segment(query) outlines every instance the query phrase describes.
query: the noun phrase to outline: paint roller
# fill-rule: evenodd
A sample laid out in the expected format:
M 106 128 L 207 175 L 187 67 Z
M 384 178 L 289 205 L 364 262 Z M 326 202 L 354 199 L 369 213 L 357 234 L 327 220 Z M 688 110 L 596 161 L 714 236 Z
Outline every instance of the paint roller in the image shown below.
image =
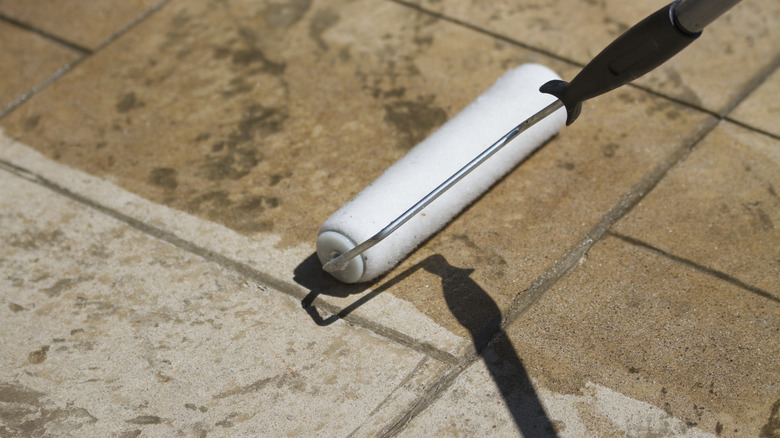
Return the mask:
M 656 68 L 688 45 L 702 33 L 703 28 L 736 4 L 740 0 L 678 0 L 660 9 L 621 35 L 583 68 L 571 82 L 562 81 L 550 68 L 535 64 L 526 64 L 509 71 L 472 103 L 409 152 L 351 200 L 328 218 L 320 228 L 317 240 L 317 255 L 325 270 L 341 281 L 351 283 L 370 281 L 390 270 L 421 243 L 440 229 L 532 152 L 579 116 L 582 102 L 617 88 Z M 499 138 L 485 150 L 484 138 Z M 534 108 L 544 108 L 534 114 Z

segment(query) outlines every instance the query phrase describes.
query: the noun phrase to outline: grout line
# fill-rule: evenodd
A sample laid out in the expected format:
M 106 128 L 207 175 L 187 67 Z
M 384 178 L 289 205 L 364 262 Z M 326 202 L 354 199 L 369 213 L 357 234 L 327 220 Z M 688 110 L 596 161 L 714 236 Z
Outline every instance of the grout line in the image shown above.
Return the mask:
M 780 140 L 780 134 L 772 133 L 740 121 L 733 119 L 730 117 L 724 117 L 724 120 L 728 122 L 741 127 L 759 134 L 761 134 L 776 140 Z
M 479 355 L 474 355 L 459 365 L 452 365 L 422 393 L 410 408 L 386 428 L 376 435 L 383 438 L 388 438 L 396 435 L 402 431 L 410 421 L 424 411 L 444 394 L 446 390 L 450 388 L 457 378 L 474 362 L 478 359 Z
M 37 84 L 17 98 L 10 104 L 4 108 L 0 108 L 0 120 L 13 111 L 26 101 L 57 80 L 79 64 L 127 32 L 171 1 L 172 0 L 161 0 L 146 10 L 125 26 L 121 28 L 101 43 L 93 50 L 85 48 L 27 25 L 4 15 L 0 13 L 0 19 L 36 33 L 58 43 L 80 52 L 80 56 L 73 61 L 62 66 L 58 69 L 50 76 L 42 82 Z
M 742 93 L 737 96 L 734 100 L 721 111 L 711 110 L 652 89 L 646 86 L 631 82 L 625 85 L 667 100 L 679 105 L 737 124 L 742 127 L 780 140 L 780 135 L 771 133 L 746 123 L 737 121 L 728 117 L 732 110 L 737 106 L 772 74 L 776 70 L 780 67 L 780 53 L 775 59 L 746 86 Z M 388 0 L 394 3 L 404 6 L 419 12 L 491 37 L 580 68 L 586 66 L 577 61 L 557 54 L 551 51 L 530 45 L 501 34 L 444 14 L 404 0 Z
M 507 312 L 501 327 L 507 327 L 518 318 L 534 304 L 548 290 L 585 256 L 591 247 L 609 232 L 610 228 L 633 209 L 647 194 L 653 190 L 669 171 L 685 158 L 704 138 L 718 126 L 721 120 L 714 118 L 693 133 L 691 137 L 680 146 L 621 197 L 613 207 L 586 233 L 585 237 L 550 268 L 536 279 L 530 288 L 516 295 L 514 302 Z
M 728 117 L 734 109 L 751 95 L 780 67 L 780 53 L 778 53 L 772 61 L 768 65 L 751 80 L 750 80 L 737 97 L 720 113 L 720 117 L 724 119 Z
M 728 118 L 728 114 L 750 95 L 780 66 L 780 55 L 764 71 L 760 72 L 720 114 L 633 83 L 628 85 L 653 95 L 710 115 L 712 119 L 699 129 L 693 132 L 692 136 L 622 196 L 618 201 L 591 229 L 584 238 L 551 267 L 537 278 L 528 289 L 517 294 L 506 313 L 499 329 L 494 332 L 484 348 L 491 344 L 499 333 L 519 318 L 588 253 L 589 249 L 606 235 L 629 239 L 610 230 L 614 224 L 627 214 L 651 191 L 658 185 L 663 178 L 724 120 L 738 124 L 748 129 L 776 138 L 778 137 Z M 414 405 L 381 436 L 392 436 L 402 431 L 408 422 L 422 412 L 441 395 L 470 364 L 479 358 L 478 352 L 468 357 L 464 357 L 464 364 L 451 370 L 436 381 L 432 387 L 422 395 Z M 389 0 L 464 27 L 577 66 L 582 66 L 573 61 L 537 48 L 529 46 L 500 35 L 426 9 L 402 0 Z M 706 273 L 729 282 L 768 299 L 780 302 L 778 298 L 764 291 L 746 284 L 724 273 L 664 252 L 641 242 L 630 242 L 639 245 Z
M 0 169 L 37 184 L 82 205 L 121 222 L 156 239 L 193 254 L 261 284 L 267 285 L 299 301 L 303 300 L 308 293 L 297 286 L 257 270 L 243 263 L 186 240 L 173 233 L 151 225 L 89 199 L 28 170 L 0 159 Z M 462 359 L 434 347 L 426 343 L 420 342 L 405 334 L 362 317 L 349 315 L 342 320 L 350 324 L 359 326 L 400 345 L 427 356 L 450 365 L 462 364 Z M 317 307 L 334 314 L 341 310 L 328 303 L 317 301 Z
M 392 2 L 434 17 L 482 34 L 523 48 L 566 63 L 579 67 L 585 67 L 580 63 L 547 50 L 532 46 L 496 32 L 488 30 L 478 26 L 424 7 L 404 0 L 388 0 Z
M 78 52 L 82 55 L 88 55 L 94 52 L 88 48 L 50 33 L 24 22 L 18 20 L 0 12 L 0 21 L 6 22 L 22 29 L 38 35 L 44 38 Z
M 129 23 L 115 32 L 97 46 L 93 52 L 96 52 L 102 49 L 119 38 L 153 14 L 158 11 L 173 0 L 160 0 L 137 16 Z
M 637 239 L 614 231 L 607 231 L 608 235 L 619 239 L 625 242 L 665 257 L 689 267 L 707 274 L 711 275 L 757 295 L 775 302 L 780 303 L 780 298 L 757 287 L 749 285 L 734 277 L 726 273 L 697 263 L 691 260 L 675 255 Z
M 1 119 L 21 105 L 23 103 L 49 85 L 64 75 L 74 67 L 83 61 L 88 55 L 82 55 L 71 62 L 62 66 L 46 79 L 43 81 L 37 84 L 17 98 L 10 104 L 4 108 L 0 109 L 0 119 Z
M 693 133 L 693 137 L 683 144 L 618 200 L 618 201 L 586 235 L 584 239 L 533 282 L 530 288 L 518 294 L 507 312 L 501 327 L 503 328 L 511 324 L 540 299 L 542 295 L 579 261 L 595 243 L 608 233 L 613 234 L 610 230 L 614 224 L 633 209 L 666 175 L 669 171 L 686 157 L 706 137 L 742 102 L 756 90 L 780 65 L 780 55 L 778 55 L 768 67 L 758 74 L 726 108 L 722 113 L 716 114 L 706 111 L 715 118 Z M 738 285 L 762 296 L 776 298 L 761 290 L 740 282 L 724 273 L 690 262 L 689 266 L 698 266 L 702 270 L 723 279 L 733 279 Z M 668 254 L 674 260 L 683 261 L 684 259 Z
M 756 79 L 720 114 L 634 84 L 630 85 L 641 90 L 713 116 L 713 120 L 674 152 L 626 193 L 618 201 L 586 235 L 584 239 L 535 280 L 530 288 L 516 295 L 501 325 L 502 329 L 511 324 L 535 303 L 585 255 L 592 246 L 606 234 L 617 237 L 728 281 L 767 298 L 777 301 L 776 297 L 722 273 L 667 253 L 643 243 L 610 231 L 611 227 L 637 204 L 665 177 L 669 170 L 682 160 L 724 119 L 742 126 L 774 137 L 778 137 L 728 118 L 728 114 L 760 85 L 778 65 L 779 56 L 774 62 L 769 72 Z M 305 293 L 296 286 L 254 269 L 244 264 L 181 238 L 172 233 L 155 227 L 97 203 L 26 170 L 0 160 L 1 168 L 47 188 L 72 200 L 122 222 L 144 233 L 254 280 L 272 287 L 297 299 L 303 299 Z M 428 345 L 423 345 L 408 336 L 365 319 L 350 315 L 343 319 L 349 323 L 365 328 L 397 343 L 448 364 L 449 368 L 418 399 L 413 406 L 384 431 L 380 436 L 392 436 L 403 430 L 407 423 L 436 401 L 479 356 L 475 351 L 460 359 Z M 402 0 L 389 0 L 396 3 L 494 38 L 578 67 L 584 65 L 549 51 L 537 48 L 496 33 Z M 27 99 L 63 75 L 93 52 L 79 50 L 86 55 L 60 69 L 48 79 L 31 90 L 0 113 L 0 119 Z M 163 0 L 99 45 L 94 51 L 102 49 L 171 0 Z M 317 307 L 331 313 L 337 313 L 339 309 L 318 299 Z

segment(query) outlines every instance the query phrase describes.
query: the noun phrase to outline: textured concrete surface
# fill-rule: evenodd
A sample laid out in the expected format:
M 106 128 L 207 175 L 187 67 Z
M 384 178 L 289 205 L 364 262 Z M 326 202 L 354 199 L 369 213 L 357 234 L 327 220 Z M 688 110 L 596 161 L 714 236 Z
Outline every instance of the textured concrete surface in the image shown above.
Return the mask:
M 714 269 L 742 284 L 780 299 L 780 199 L 776 188 L 780 186 L 780 141 L 730 124 L 722 124 L 705 139 L 693 153 L 664 179 L 658 187 L 615 227 L 616 231 L 655 248 L 699 265 Z
M 777 123 L 780 118 L 780 104 L 775 98 L 780 92 L 780 72 L 775 70 L 758 89 L 736 108 L 732 114 L 733 119 L 754 128 L 757 128 L 775 137 L 780 137 L 780 124 Z
M 397 397 L 409 379 L 419 379 L 416 389 L 422 388 L 440 366 L 426 356 L 341 322 L 323 331 L 302 311 L 298 300 L 183 251 L 33 183 L 4 172 L 0 176 L 4 192 L 0 227 L 4 249 L 0 287 L 2 291 L 3 351 L 0 378 L 0 415 L 3 435 L 81 434 L 95 436 L 139 430 L 147 435 L 204 434 L 212 432 L 234 435 L 315 433 L 327 435 L 347 435 L 360 426 L 392 396 Z
M 568 78 L 618 32 L 662 5 L 625 2 L 479 2 L 173 0 L 166 2 L 51 2 L 37 9 L 27 2 L 0 2 L 0 35 L 14 48 L 0 53 L 8 79 L 0 87 L 0 195 L 3 251 L 0 255 L 0 435 L 112 436 L 302 436 L 780 436 L 779 281 L 778 121 L 773 101 L 780 50 L 775 43 L 780 17 L 776 1 L 743 2 L 672 62 L 637 83 L 585 103 L 582 115 L 386 276 L 371 284 L 344 286 L 323 273 L 313 255 L 315 233 L 321 222 L 421 139 L 475 98 L 509 67 L 526 62 L 544 63 Z
M 23 98 L 32 88 L 41 83 L 62 68 L 78 58 L 79 53 L 26 30 L 16 25 L 5 22 L 0 22 L 0 45 L 3 49 L 0 53 L 0 76 L 4 82 L 0 90 L 0 114 L 5 113 L 7 108 Z
M 768 42 L 780 37 L 776 21 L 780 11 L 780 4 L 773 0 L 760 0 L 740 3 L 727 15 L 708 26 L 703 37 L 692 43 L 690 49 L 671 60 L 638 81 L 641 85 L 692 105 L 718 112 L 725 111 L 755 78 L 776 67 L 778 53 L 777 46 Z M 410 3 L 492 32 L 504 37 L 572 60 L 584 65 L 604 47 L 635 23 L 669 3 L 662 0 L 635 2 L 616 0 L 587 1 L 569 0 L 533 0 L 520 2 L 509 0 L 492 1 L 489 8 L 478 0 L 450 1 L 426 0 L 411 0 Z M 728 86 L 724 86 L 723 79 L 728 77 Z
M 115 35 L 138 19 L 143 18 L 144 13 L 165 2 L 157 0 L 102 0 L 97 2 L 88 0 L 70 0 L 66 2 L 55 0 L 16 1 L 12 0 L 0 0 L 0 14 L 8 20 L 12 20 L 29 27 L 34 31 L 40 32 L 58 39 L 64 44 L 69 44 L 88 51 L 97 49 Z

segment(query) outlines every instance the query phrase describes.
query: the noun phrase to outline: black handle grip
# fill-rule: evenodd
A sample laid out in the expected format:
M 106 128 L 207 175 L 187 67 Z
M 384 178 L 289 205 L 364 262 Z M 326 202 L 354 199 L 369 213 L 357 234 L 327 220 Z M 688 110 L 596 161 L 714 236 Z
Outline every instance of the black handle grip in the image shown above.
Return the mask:
M 621 86 L 649 72 L 679 52 L 699 36 L 701 32 L 690 34 L 675 26 L 674 9 L 678 2 L 674 2 L 647 17 L 616 39 L 583 68 L 577 76 L 569 83 L 557 80 L 548 82 L 540 88 L 541 92 L 553 95 L 562 101 L 567 111 L 567 126 L 574 122 L 581 112 L 581 102 L 605 93 Z

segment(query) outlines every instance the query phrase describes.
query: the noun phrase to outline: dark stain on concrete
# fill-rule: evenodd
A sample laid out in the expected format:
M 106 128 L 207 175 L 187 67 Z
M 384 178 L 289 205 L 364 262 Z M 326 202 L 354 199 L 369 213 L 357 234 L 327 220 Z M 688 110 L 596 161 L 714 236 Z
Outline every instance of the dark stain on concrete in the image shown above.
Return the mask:
M 288 178 L 292 176 L 292 172 L 287 171 L 287 172 L 280 173 L 278 174 L 274 174 L 270 176 L 270 186 L 275 186 L 281 182 L 284 179 Z
M 130 92 L 123 95 L 117 102 L 115 106 L 117 112 L 122 113 L 126 113 L 135 108 L 141 107 L 145 106 L 144 102 L 137 99 L 135 92 Z
M 287 119 L 288 115 L 283 109 L 275 107 L 267 107 L 257 104 L 253 104 L 244 110 L 245 117 L 238 123 L 236 132 L 231 134 L 229 139 L 236 142 L 253 140 L 257 136 L 264 136 L 280 132 L 284 123 Z
M 51 232 L 36 232 L 29 230 L 27 230 L 22 233 L 14 234 L 9 237 L 7 241 L 10 246 L 30 251 L 57 244 L 63 240 L 66 235 L 60 230 L 55 230 Z
M 230 420 L 233 418 L 239 415 L 241 415 L 237 413 L 233 413 L 229 415 L 224 419 L 220 421 L 215 423 L 216 426 L 219 426 L 224 428 L 228 428 L 233 426 L 235 424 Z
M 24 120 L 22 124 L 22 128 L 25 130 L 31 130 L 37 127 L 40 121 L 41 117 L 42 116 L 38 114 L 29 117 Z
M 557 167 L 568 171 L 571 171 L 575 169 L 575 164 L 571 162 L 566 162 L 560 161 L 557 163 Z
M 340 18 L 337 13 L 329 9 L 324 9 L 317 12 L 311 20 L 309 24 L 309 35 L 312 40 L 316 42 L 319 48 L 324 51 L 328 49 L 329 47 L 322 37 L 325 31 L 337 24 Z
M 205 159 L 207 161 L 200 167 L 204 172 L 204 177 L 211 181 L 232 180 L 237 180 L 249 174 L 262 160 L 262 154 L 252 145 L 239 145 L 234 142 L 217 142 L 212 147 L 213 153 L 208 155 Z
M 45 395 L 44 393 L 32 390 L 23 386 L 5 383 L 0 383 L 0 402 L 33 405 L 39 403 L 41 397 Z
M 240 232 L 268 232 L 273 230 L 273 222 L 268 220 L 262 220 L 261 215 L 268 210 L 276 208 L 282 203 L 278 198 L 259 195 L 250 196 L 237 201 L 232 200 L 226 191 L 219 190 L 206 193 L 193 199 L 188 205 L 188 212 L 205 215 L 209 220 L 222 223 L 230 228 Z
M 50 347 L 47 345 L 42 347 L 38 350 L 33 351 L 28 354 L 28 361 L 32 364 L 40 364 L 44 362 L 47 358 L 47 353 Z
M 780 438 L 780 399 L 778 399 L 773 405 L 770 410 L 770 413 L 768 421 L 761 429 L 759 437 L 764 438 Z
M 443 109 L 432 105 L 435 96 L 421 97 L 414 101 L 402 101 L 392 102 L 384 105 L 385 113 L 385 121 L 394 127 L 397 131 L 399 140 L 397 145 L 404 150 L 409 149 L 421 141 L 432 131 L 437 128 L 447 120 L 447 114 Z
M 9 302 L 9 309 L 13 312 L 15 313 L 26 310 L 23 306 L 11 302 L 10 304 Z
M 173 190 L 178 187 L 177 174 L 176 169 L 164 167 L 166 168 L 154 168 L 150 173 L 148 180 L 150 184 L 169 190 Z
M 254 88 L 251 84 L 247 83 L 243 76 L 239 76 L 234 78 L 229 82 L 230 88 L 227 89 L 221 92 L 222 96 L 229 99 L 237 95 L 244 94 L 250 92 Z
M 160 417 L 152 415 L 142 415 L 133 419 L 125 421 L 127 422 L 125 423 L 143 425 L 157 424 L 161 424 L 162 420 Z
M 235 130 L 229 134 L 226 139 L 215 142 L 212 146 L 211 153 L 206 156 L 201 167 L 206 178 L 212 181 L 231 180 L 237 180 L 249 174 L 263 159 L 262 153 L 258 149 L 265 137 L 281 131 L 288 116 L 286 112 L 281 109 L 272 107 L 268 108 L 254 103 L 244 110 L 242 119 L 237 122 Z
M 244 67 L 259 63 L 261 64 L 260 72 L 268 73 L 276 76 L 283 74 L 286 68 L 286 64 L 282 62 L 275 62 L 270 60 L 260 48 L 254 47 L 248 47 L 250 48 L 240 49 L 233 52 L 231 60 L 233 64 Z
M 744 203 L 743 206 L 750 214 L 756 224 L 754 228 L 766 230 L 771 230 L 775 229 L 775 225 L 768 214 L 761 208 L 761 202 Z
M 609 158 L 613 157 L 617 151 L 620 147 L 621 146 L 616 143 L 609 143 L 603 147 L 603 155 Z
M 218 399 L 222 399 L 230 397 L 237 395 L 241 395 L 260 391 L 266 386 L 274 381 L 279 379 L 280 375 L 275 377 L 272 377 L 258 380 L 248 385 L 240 387 L 217 394 L 212 398 Z
M 51 298 L 59 296 L 62 292 L 67 290 L 73 286 L 88 280 L 88 278 L 65 278 L 58 280 L 55 284 L 48 288 L 43 289 L 39 290 L 44 293 Z
M 280 4 L 276 3 L 267 5 L 263 13 L 264 18 L 266 23 L 274 27 L 289 28 L 301 20 L 311 6 L 312 0 L 290 0 Z
M 221 60 L 225 59 L 231 55 L 231 49 L 226 47 L 215 47 L 213 53 L 213 57 L 217 60 Z
M 143 430 L 139 429 L 136 429 L 132 430 L 123 432 L 118 436 L 121 438 L 135 438 L 141 435 Z
M 218 190 L 205 193 L 196 197 L 189 202 L 188 209 L 190 213 L 204 212 L 210 210 L 217 210 L 221 211 L 228 207 L 231 203 L 228 197 L 228 193 L 226 191 Z
M 0 382 L 0 419 L 3 424 L 0 428 L 3 436 L 46 436 L 71 436 L 86 424 L 94 423 L 98 420 L 85 409 L 73 407 L 51 409 L 44 407 L 50 403 L 42 399 L 46 394 L 18 385 Z

